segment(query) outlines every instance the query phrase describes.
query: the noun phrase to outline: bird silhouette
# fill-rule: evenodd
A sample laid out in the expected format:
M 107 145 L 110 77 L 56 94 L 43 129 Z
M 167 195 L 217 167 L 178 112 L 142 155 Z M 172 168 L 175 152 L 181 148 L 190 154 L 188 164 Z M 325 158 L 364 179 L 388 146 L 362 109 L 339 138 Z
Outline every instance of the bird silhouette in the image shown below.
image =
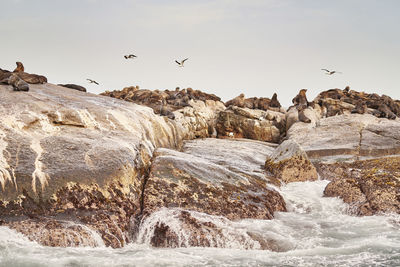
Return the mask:
M 325 74 L 330 75 L 332 75 L 336 73 L 340 73 L 341 75 L 342 72 L 335 71 L 331 71 L 326 69 L 320 69 L 326 72 Z
M 99 83 L 94 80 L 90 79 L 86 79 L 91 83 L 95 83 L 93 84 L 99 85 Z
M 128 54 L 130 55 L 124 55 L 124 58 L 127 59 L 133 58 L 137 57 L 137 56 L 133 54 Z
M 180 67 L 184 67 L 184 62 L 189 59 L 187 58 L 183 60 L 179 62 L 180 61 L 175 60 L 175 61 Z

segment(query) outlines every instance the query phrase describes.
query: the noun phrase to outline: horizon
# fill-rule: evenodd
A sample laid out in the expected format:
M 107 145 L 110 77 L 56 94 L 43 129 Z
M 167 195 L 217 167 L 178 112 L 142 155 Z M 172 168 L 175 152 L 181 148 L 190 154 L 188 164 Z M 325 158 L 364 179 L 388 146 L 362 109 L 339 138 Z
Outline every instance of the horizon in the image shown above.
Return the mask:
M 271 97 L 276 92 L 282 105 L 288 107 L 300 89 L 306 88 L 309 102 L 321 91 L 349 86 L 352 90 L 389 95 L 395 99 L 400 99 L 400 79 L 397 73 L 400 57 L 398 50 L 400 43 L 399 17 L 400 3 L 394 0 L 378 1 L 374 0 L 330 1 L 253 0 L 243 3 L 239 0 L 197 1 L 172 0 L 168 4 L 158 0 L 144 1 L 121 0 L 112 2 L 104 0 L 64 1 L 41 0 L 37 1 L 17 0 L 10 1 L 0 0 L 3 10 L 0 33 L 3 37 L 0 55 L 3 60 L 0 68 L 14 70 L 16 61 L 22 61 L 27 72 L 45 75 L 51 83 L 72 83 L 84 86 L 89 92 L 97 94 L 105 91 L 120 90 L 125 87 L 138 85 L 142 89 L 160 89 L 191 88 L 219 96 L 225 102 L 243 93 L 247 97 Z M 323 68 L 343 72 L 331 76 L 324 74 Z M 189 58 L 182 69 L 174 61 Z M 137 58 L 127 60 L 122 56 L 135 53 Z M 95 80 L 101 85 L 88 84 L 87 78 Z

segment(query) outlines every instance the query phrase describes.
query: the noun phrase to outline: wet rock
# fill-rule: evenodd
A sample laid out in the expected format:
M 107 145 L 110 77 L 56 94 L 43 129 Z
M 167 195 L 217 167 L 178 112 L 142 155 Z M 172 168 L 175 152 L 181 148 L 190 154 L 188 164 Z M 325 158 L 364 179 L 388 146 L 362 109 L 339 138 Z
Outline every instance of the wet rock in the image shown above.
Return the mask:
M 292 182 L 307 181 L 311 181 L 315 180 L 319 177 L 315 168 L 308 158 L 307 155 L 295 141 L 289 140 L 285 140 L 281 145 L 277 147 L 271 155 L 267 157 L 265 164 L 266 170 L 274 175 L 278 179 L 286 183 Z
M 260 248 L 259 241 L 245 233 L 231 233 L 236 237 L 224 235 L 223 225 L 232 224 L 231 220 L 237 220 L 247 218 L 272 219 L 275 211 L 287 211 L 283 198 L 267 184 L 279 182 L 272 177 L 268 177 L 263 171 L 262 166 L 266 156 L 273 151 L 273 147 L 263 142 L 243 140 L 198 139 L 184 143 L 183 152 L 166 149 L 158 149 L 152 165 L 148 179 L 145 186 L 143 204 L 143 218 L 138 239 L 144 242 L 145 239 L 154 246 L 163 247 L 200 246 L 223 247 L 229 247 L 227 240 L 240 244 L 242 240 L 248 239 L 250 243 L 242 244 L 246 248 Z M 266 250 L 268 242 L 264 240 Z
M 232 221 L 220 216 L 214 216 L 203 213 L 175 208 L 166 209 L 162 208 L 145 219 L 139 235 L 139 243 L 150 244 L 155 247 L 173 248 L 180 247 L 212 247 L 238 249 L 259 249 L 277 251 L 285 251 L 288 249 L 277 241 L 242 227 L 239 223 Z
M 85 87 L 79 85 L 73 84 L 57 84 L 60 86 L 76 90 L 80 91 L 85 92 L 87 91 Z
M 284 134 L 286 126 L 285 118 L 285 114 L 268 110 L 266 111 L 254 109 L 242 108 L 235 106 L 231 106 L 227 109 L 220 112 L 217 121 L 216 127 L 219 137 L 229 136 L 231 132 L 233 136 L 237 138 L 246 138 L 263 141 L 277 143 L 280 139 L 281 135 Z
M 149 214 L 163 207 L 171 208 L 177 207 L 219 216 L 223 216 L 229 219 L 255 218 L 264 219 L 272 219 L 274 211 L 286 211 L 285 205 L 282 197 L 274 190 L 267 186 L 268 181 L 263 174 L 254 173 L 245 167 L 241 170 L 239 166 L 245 166 L 247 161 L 252 166 L 253 157 L 248 151 L 266 146 L 258 143 L 250 144 L 251 149 L 236 156 L 240 161 L 231 161 L 231 165 L 240 164 L 235 168 L 224 163 L 219 163 L 223 157 L 230 157 L 231 153 L 228 148 L 211 152 L 207 154 L 200 154 L 201 149 L 195 146 L 181 152 L 165 149 L 158 149 L 145 187 L 144 196 L 144 214 Z M 231 145 L 231 140 L 206 139 L 202 141 L 210 145 L 201 148 L 206 149 L 217 143 L 219 147 Z M 214 159 L 209 158 L 214 155 Z M 260 165 L 255 168 L 259 169 Z
M 371 215 L 385 213 L 400 213 L 400 183 L 398 178 L 400 167 L 400 157 L 389 157 L 370 160 L 362 160 L 349 163 L 334 163 L 329 166 L 330 169 L 340 169 L 341 176 L 330 177 L 329 173 L 324 174 L 333 181 L 328 184 L 324 191 L 324 196 L 331 197 L 340 197 L 346 203 L 350 204 L 349 213 L 359 215 Z

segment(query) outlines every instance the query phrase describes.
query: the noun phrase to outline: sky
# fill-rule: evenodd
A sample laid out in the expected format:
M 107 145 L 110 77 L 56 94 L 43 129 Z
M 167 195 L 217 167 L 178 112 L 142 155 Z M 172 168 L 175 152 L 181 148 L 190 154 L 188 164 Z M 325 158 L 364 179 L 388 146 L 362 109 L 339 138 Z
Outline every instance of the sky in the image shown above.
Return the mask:
M 106 90 L 119 90 L 128 86 L 137 85 L 144 89 L 172 89 L 189 87 L 218 95 L 226 101 L 242 93 L 247 97 L 271 97 L 275 91 L 282 105 L 289 106 L 292 99 L 300 89 L 307 88 L 308 99 L 312 100 L 322 90 L 349 87 L 354 90 L 388 95 L 400 100 L 400 1 L 394 0 L 215 0 L 149 0 L 145 1 L 123 0 L 0 0 L 0 68 L 14 70 L 16 60 L 24 63 L 26 72 L 45 75 L 50 83 L 72 83 L 84 86 L 92 93 L 100 93 Z M 342 74 L 325 75 L 321 68 L 340 71 Z M 174 61 L 189 58 L 182 69 Z M 132 53 L 138 56 L 132 60 L 125 60 L 123 55 Z M 87 78 L 96 80 L 100 85 L 88 84 Z

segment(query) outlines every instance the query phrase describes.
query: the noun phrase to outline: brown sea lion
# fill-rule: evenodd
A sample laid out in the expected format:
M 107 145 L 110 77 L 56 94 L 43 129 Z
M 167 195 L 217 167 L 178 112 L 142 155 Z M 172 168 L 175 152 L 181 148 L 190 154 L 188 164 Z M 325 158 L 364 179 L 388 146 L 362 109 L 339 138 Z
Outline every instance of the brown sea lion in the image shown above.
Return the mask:
M 270 103 L 270 107 L 275 107 L 280 108 L 281 106 L 281 105 L 277 98 L 277 94 L 275 93 L 274 93 L 271 99 Z
M 12 74 L 8 79 L 8 84 L 13 86 L 15 92 L 16 91 L 29 91 L 29 87 L 28 83 L 27 83 L 21 79 L 18 75 L 14 74 Z
M 22 63 L 20 62 L 16 62 L 17 67 L 15 68 L 13 72 L 24 72 L 24 67 Z
M 365 114 L 367 111 L 367 106 L 365 102 L 360 99 L 358 100 L 357 101 L 355 107 L 351 112 L 352 113 Z
M 303 109 L 309 106 L 309 101 L 308 103 L 306 95 L 307 89 L 301 89 L 296 97 L 292 99 L 292 103 L 296 106 L 302 110 Z

